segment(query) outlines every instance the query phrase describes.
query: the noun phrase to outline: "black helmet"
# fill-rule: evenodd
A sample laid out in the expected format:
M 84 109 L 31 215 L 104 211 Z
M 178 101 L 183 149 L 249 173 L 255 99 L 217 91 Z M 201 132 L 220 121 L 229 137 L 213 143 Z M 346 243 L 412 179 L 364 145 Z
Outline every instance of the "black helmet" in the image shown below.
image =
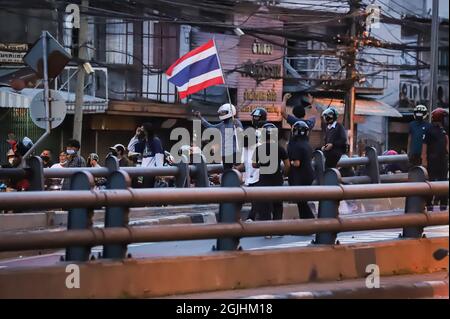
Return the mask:
M 271 141 L 269 140 L 274 140 L 274 134 L 277 133 L 278 129 L 273 123 L 267 123 L 263 125 L 262 129 L 264 130 L 263 133 L 265 134 L 266 142 Z
M 267 112 L 265 109 L 261 108 L 255 108 L 257 109 L 253 110 L 251 114 L 252 118 L 252 125 L 256 128 L 262 127 L 267 121 Z
M 305 137 L 309 136 L 310 129 L 308 125 L 303 121 L 297 121 L 292 127 L 292 136 L 295 137 Z
M 305 108 L 303 105 L 296 105 L 293 109 L 293 111 L 292 112 L 295 117 L 300 118 L 300 119 L 305 117 L 306 113 Z

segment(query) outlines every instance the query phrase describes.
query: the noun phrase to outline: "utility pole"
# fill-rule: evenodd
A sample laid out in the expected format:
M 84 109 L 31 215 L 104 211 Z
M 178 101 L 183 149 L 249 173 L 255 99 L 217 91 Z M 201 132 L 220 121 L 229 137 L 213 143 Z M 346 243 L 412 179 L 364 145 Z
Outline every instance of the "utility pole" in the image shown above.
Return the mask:
M 87 59 L 87 48 L 86 48 L 88 28 L 88 21 L 87 14 L 83 14 L 84 9 L 89 6 L 89 0 L 82 0 L 82 7 L 80 11 L 81 12 L 80 21 L 80 26 L 78 40 L 78 53 L 79 63 L 77 72 L 77 77 L 76 92 L 74 121 L 73 134 L 73 138 L 77 140 L 81 143 L 82 141 L 83 107 L 83 104 L 85 80 L 85 72 L 83 66 L 83 61 Z
M 358 44 L 358 35 L 357 14 L 361 7 L 360 0 L 349 0 L 350 12 L 351 17 L 349 18 L 350 36 L 350 40 L 351 44 L 348 51 L 346 62 L 346 69 L 347 89 L 345 99 L 345 104 L 344 125 L 347 130 L 348 134 L 350 147 L 349 156 L 353 156 L 355 142 L 354 139 L 355 130 L 354 120 L 356 100 L 356 95 L 355 82 L 357 74 L 356 71 L 356 59 Z
M 431 41 L 431 49 L 430 72 L 430 85 L 429 89 L 430 95 L 430 106 L 429 104 L 430 114 L 437 106 L 437 95 L 438 81 L 439 47 L 439 42 L 440 38 L 439 33 L 439 0 L 433 0 L 432 15 Z M 431 123 L 431 116 L 429 116 L 430 121 Z

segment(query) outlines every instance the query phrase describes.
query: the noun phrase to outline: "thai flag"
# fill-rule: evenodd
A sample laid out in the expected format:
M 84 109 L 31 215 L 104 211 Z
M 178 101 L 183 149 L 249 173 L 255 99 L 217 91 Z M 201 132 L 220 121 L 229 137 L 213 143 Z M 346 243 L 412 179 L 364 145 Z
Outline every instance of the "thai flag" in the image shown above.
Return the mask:
M 178 89 L 180 98 L 183 99 L 190 95 L 202 90 L 208 87 L 225 83 L 223 74 L 214 40 L 210 40 L 210 41 L 183 56 L 176 61 L 166 72 L 169 82 L 175 85 Z

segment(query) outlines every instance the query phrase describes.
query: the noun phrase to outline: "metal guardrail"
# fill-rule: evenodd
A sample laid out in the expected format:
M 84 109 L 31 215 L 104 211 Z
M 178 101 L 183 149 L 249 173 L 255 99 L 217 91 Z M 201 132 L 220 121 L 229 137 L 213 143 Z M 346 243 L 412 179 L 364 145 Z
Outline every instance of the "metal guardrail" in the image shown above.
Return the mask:
M 30 189 L 35 191 L 44 190 L 44 178 L 68 178 L 81 171 L 86 171 L 91 173 L 95 177 L 107 177 L 117 170 L 117 159 L 113 157 L 107 158 L 105 167 L 99 168 L 43 168 L 42 163 L 39 157 L 33 157 L 28 162 L 29 168 L 0 169 L 0 178 L 8 178 L 12 177 L 21 178 L 29 177 L 31 186 Z M 163 177 L 175 177 L 175 183 L 177 187 L 190 187 L 190 182 L 191 178 L 195 179 L 197 187 L 209 187 L 209 175 L 217 173 L 223 173 L 223 164 L 210 164 L 208 165 L 204 162 L 192 165 L 189 165 L 186 157 L 183 161 L 175 166 L 168 166 L 157 168 L 127 167 L 121 167 L 120 170 L 122 170 L 132 177 L 136 177 L 140 176 L 151 177 L 159 176 Z M 365 166 L 368 176 L 343 177 L 340 181 L 344 184 L 355 184 L 407 182 L 409 178 L 407 174 L 380 175 L 380 165 L 384 164 L 401 163 L 405 163 L 409 161 L 407 155 L 382 156 L 377 156 L 375 148 L 366 148 L 367 157 L 349 158 L 341 159 L 337 167 Z M 316 175 L 316 184 L 322 185 L 326 168 L 324 154 L 320 151 L 316 151 L 312 162 Z
M 336 244 L 337 232 L 395 228 L 403 227 L 403 238 L 421 238 L 425 226 L 448 224 L 448 212 L 429 214 L 425 213 L 426 198 L 433 195 L 444 196 L 448 195 L 449 186 L 447 182 L 427 182 L 427 172 L 421 167 L 416 167 L 409 172 L 410 183 L 400 184 L 340 185 L 340 172 L 335 169 L 328 170 L 324 177 L 324 186 L 266 187 L 242 187 L 240 173 L 234 170 L 226 171 L 222 178 L 222 188 L 160 189 L 130 189 L 131 178 L 124 170 L 117 170 L 110 175 L 109 190 L 93 190 L 94 178 L 92 174 L 85 171 L 77 173 L 71 177 L 71 191 L 7 193 L 0 194 L 0 208 L 51 208 L 60 207 L 69 208 L 68 231 L 55 233 L 47 232 L 36 234 L 0 235 L 0 251 L 23 250 L 38 248 L 66 248 L 66 261 L 88 261 L 92 246 L 104 245 L 103 258 L 125 259 L 128 244 L 136 242 L 162 241 L 217 238 L 216 250 L 239 250 L 240 237 L 267 235 L 287 235 L 316 234 L 315 243 L 331 245 Z M 218 225 L 153 226 L 145 228 L 133 228 L 128 225 L 129 208 L 158 204 L 185 204 L 220 203 Z M 246 202 L 268 201 L 304 201 L 319 200 L 318 220 L 279 221 L 275 222 L 257 222 L 243 225 L 240 218 L 242 204 Z M 405 216 L 347 219 L 343 220 L 339 218 L 339 204 L 342 199 L 384 198 L 387 197 L 406 197 Z M 93 207 L 106 206 L 105 221 L 105 229 L 92 229 Z

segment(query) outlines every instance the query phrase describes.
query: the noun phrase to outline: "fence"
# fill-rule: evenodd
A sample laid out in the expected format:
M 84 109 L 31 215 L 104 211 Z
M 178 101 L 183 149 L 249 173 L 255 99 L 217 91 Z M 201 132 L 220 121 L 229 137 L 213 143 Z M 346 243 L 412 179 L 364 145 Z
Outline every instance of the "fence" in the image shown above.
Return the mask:
M 0 169 L 0 178 L 11 177 L 22 178 L 26 177 L 30 179 L 30 190 L 37 191 L 44 190 L 44 182 L 45 178 L 68 178 L 81 171 L 88 171 L 95 177 L 107 177 L 119 169 L 116 158 L 111 157 L 106 160 L 105 168 L 64 168 L 58 169 L 42 167 L 42 161 L 37 157 L 33 157 L 28 162 L 28 168 L 23 169 L 19 168 L 15 169 Z M 223 165 L 219 164 L 211 164 L 207 165 L 203 159 L 201 163 L 190 165 L 185 157 L 184 160 L 175 166 L 168 166 L 157 168 L 125 167 L 119 168 L 132 177 L 144 176 L 144 177 L 167 176 L 174 177 L 176 186 L 180 188 L 190 187 L 191 178 L 195 179 L 196 183 L 196 187 L 209 187 L 209 175 L 216 173 L 223 173 Z M 393 183 L 408 182 L 408 174 L 391 174 L 393 175 L 380 174 L 380 164 L 405 163 L 409 161 L 407 155 L 382 156 L 377 156 L 375 148 L 367 148 L 366 153 L 366 157 L 350 158 L 341 159 L 337 167 L 364 166 L 369 175 L 366 176 L 343 177 L 340 181 L 344 184 Z M 313 165 L 316 176 L 315 184 L 323 185 L 324 181 L 325 167 L 325 159 L 324 155 L 320 150 L 314 153 Z
M 339 171 L 335 169 L 326 170 L 322 186 L 269 187 L 242 187 L 240 173 L 234 170 L 225 171 L 222 178 L 222 187 L 218 188 L 160 189 L 131 189 L 131 176 L 123 170 L 117 170 L 110 175 L 109 190 L 93 190 L 94 180 L 93 174 L 86 171 L 75 173 L 71 179 L 71 190 L 58 192 L 29 192 L 0 194 L 0 208 L 16 209 L 39 208 L 69 208 L 68 230 L 61 232 L 46 232 L 34 234 L 0 235 L 0 251 L 10 251 L 53 248 L 66 248 L 66 261 L 88 261 L 92 247 L 103 244 L 103 258 L 121 259 L 125 258 L 128 244 L 133 243 L 217 238 L 216 250 L 239 250 L 240 238 L 265 235 L 301 235 L 316 234 L 314 243 L 330 245 L 336 244 L 337 233 L 341 232 L 396 228 L 403 228 L 403 238 L 422 238 L 423 227 L 435 225 L 448 225 L 448 212 L 432 213 L 425 213 L 425 201 L 430 196 L 447 196 L 449 188 L 448 182 L 427 182 L 427 172 L 421 167 L 416 167 L 409 172 L 410 183 L 398 184 L 341 185 Z M 156 203 L 173 204 L 187 204 L 220 203 L 219 225 L 181 225 L 141 227 L 128 227 L 129 207 L 149 206 Z M 269 200 L 276 201 L 303 201 L 320 200 L 317 220 L 304 220 L 242 223 L 240 217 L 242 203 Z M 405 215 L 384 217 L 340 219 L 338 209 L 340 201 L 346 199 L 381 198 L 387 197 L 406 197 Z M 93 207 L 106 206 L 105 229 L 92 228 Z

